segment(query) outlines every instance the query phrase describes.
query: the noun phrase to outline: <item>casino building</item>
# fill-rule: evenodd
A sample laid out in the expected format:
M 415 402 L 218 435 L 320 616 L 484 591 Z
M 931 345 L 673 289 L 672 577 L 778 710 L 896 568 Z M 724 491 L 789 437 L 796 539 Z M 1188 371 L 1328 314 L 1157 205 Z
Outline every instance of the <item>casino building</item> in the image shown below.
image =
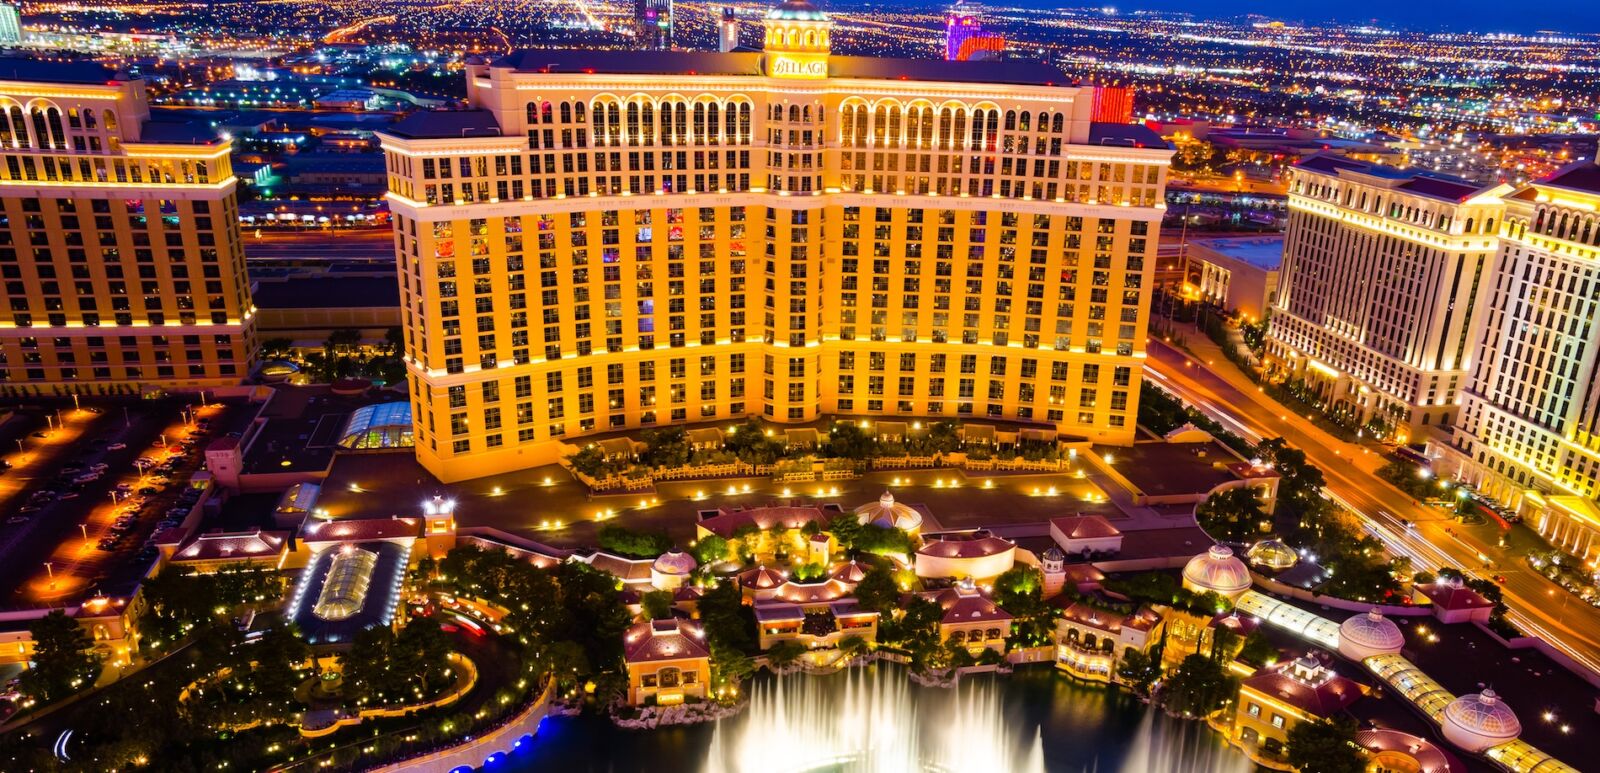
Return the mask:
M 790 0 L 767 14 L 763 52 L 525 51 L 467 67 L 470 110 L 413 115 L 382 134 L 394 220 L 418 459 L 444 482 L 552 463 L 566 443 L 597 433 L 757 416 L 779 423 L 807 423 L 829 414 L 995 420 L 1039 424 L 1068 437 L 1115 445 L 1132 442 L 1154 257 L 1170 148 L 1144 127 L 1093 122 L 1094 89 L 1073 87 L 1055 67 L 1019 61 L 955 62 L 831 56 L 829 17 L 802 0 Z
M 1371 426 L 1404 442 L 1420 441 L 1454 424 L 1476 341 L 1471 338 L 1498 246 L 1497 223 L 1503 209 L 1498 195 L 1510 190 L 1506 185 L 1487 189 L 1452 177 L 1321 155 L 1306 159 L 1293 168 L 1290 182 L 1289 221 L 1266 340 L 1268 364 L 1289 378 L 1299 380 L 1334 407 L 1348 412 L 1358 425 Z
M 238 384 L 249 373 L 254 345 L 254 315 L 237 225 L 236 182 L 229 161 L 230 142 L 204 123 L 151 121 L 144 84 L 102 64 L 0 58 L 0 339 L 0 395 L 137 393 L 148 389 L 201 388 Z

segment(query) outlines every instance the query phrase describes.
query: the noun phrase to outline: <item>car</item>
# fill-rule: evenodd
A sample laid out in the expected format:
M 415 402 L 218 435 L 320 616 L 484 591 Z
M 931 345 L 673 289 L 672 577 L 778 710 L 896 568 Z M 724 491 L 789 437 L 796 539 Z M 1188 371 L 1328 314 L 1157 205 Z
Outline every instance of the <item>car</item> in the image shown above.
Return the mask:
M 61 467 L 59 471 L 61 474 L 75 475 L 83 472 L 84 468 L 80 465 L 76 464 L 69 464 Z
M 127 444 L 119 441 L 110 444 L 106 447 L 108 451 L 119 451 L 127 449 Z
M 116 484 L 115 489 L 117 491 L 125 494 L 131 492 L 133 488 L 132 484 L 124 482 Z
M 51 435 L 46 431 L 38 431 L 31 433 L 31 437 L 42 439 L 47 438 Z
M 98 544 L 98 549 L 102 551 L 111 551 L 116 549 L 116 543 L 114 540 L 106 539 L 102 539 Z
M 1493 579 L 1496 583 L 1501 584 L 1506 583 L 1507 579 L 1505 575 L 1497 574 L 1493 575 Z
M 100 461 L 90 466 L 90 471 L 97 473 L 103 473 L 109 469 L 109 465 Z
M 18 514 L 28 514 L 40 512 L 41 508 L 35 505 L 25 505 L 17 509 Z
M 8 518 L 6 522 L 7 524 L 16 525 L 27 523 L 29 519 L 27 517 L 19 515 Z
M 82 495 L 77 491 L 66 491 L 60 497 L 60 499 L 65 500 L 76 499 Z
M 152 486 L 146 486 L 139 489 L 138 492 L 141 496 L 152 496 L 157 494 L 161 491 L 159 488 Z

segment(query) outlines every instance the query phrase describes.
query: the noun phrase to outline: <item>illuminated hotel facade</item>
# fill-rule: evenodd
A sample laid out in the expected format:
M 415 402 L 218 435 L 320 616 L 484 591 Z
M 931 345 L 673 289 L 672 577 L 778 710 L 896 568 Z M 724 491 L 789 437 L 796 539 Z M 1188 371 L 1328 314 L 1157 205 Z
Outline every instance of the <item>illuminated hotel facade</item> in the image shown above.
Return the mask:
M 1589 561 L 1593 572 L 1600 550 L 1600 372 L 1600 228 L 1600 166 L 1585 161 L 1505 195 L 1498 261 L 1485 282 L 1492 295 L 1477 336 L 1478 346 L 1453 440 L 1431 446 L 1458 475 L 1491 496 L 1518 507 L 1530 523 L 1551 543 Z
M 1170 148 L 1142 127 L 1091 123 L 1092 90 L 1064 86 L 1056 69 L 1026 62 L 957 63 L 830 56 L 828 17 L 801 1 L 768 14 L 763 53 L 531 51 L 468 66 L 469 111 L 417 115 L 382 134 L 390 178 L 418 460 L 438 477 L 453 481 L 551 463 L 587 435 L 760 416 L 778 423 L 809 423 L 830 415 L 1020 421 L 1092 442 L 1126 444 L 1133 438 L 1154 257 Z
M 1472 331 L 1498 244 L 1496 229 L 1502 208 L 1497 189 L 1485 190 L 1460 180 L 1328 156 L 1314 156 L 1291 169 L 1289 217 L 1281 269 L 1266 336 L 1267 363 L 1272 372 L 1301 382 L 1335 406 L 1344 408 L 1361 426 L 1374 425 L 1405 441 L 1419 440 L 1452 425 L 1473 357 Z
M 0 273 L 5 297 L 0 306 L 0 395 L 136 393 L 154 388 L 202 388 L 236 384 L 248 375 L 253 351 L 252 308 L 238 232 L 234 182 L 229 161 L 230 144 L 205 128 L 150 120 L 143 81 L 120 76 L 100 64 L 0 59 Z

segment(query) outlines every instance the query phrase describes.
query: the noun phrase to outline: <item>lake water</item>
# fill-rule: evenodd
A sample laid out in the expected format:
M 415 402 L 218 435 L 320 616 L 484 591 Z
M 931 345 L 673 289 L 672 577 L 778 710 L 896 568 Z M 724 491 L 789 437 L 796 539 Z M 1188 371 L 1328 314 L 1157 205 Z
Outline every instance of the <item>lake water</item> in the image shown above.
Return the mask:
M 1255 767 L 1202 724 L 1168 719 L 1122 691 L 1084 685 L 1043 666 L 1026 667 L 1009 676 L 969 676 L 954 690 L 917 686 L 899 666 L 879 665 L 825 676 L 794 675 L 778 678 L 764 672 L 752 681 L 750 706 L 738 716 L 713 724 L 643 731 L 618 729 L 607 719 L 590 716 L 547 719 L 533 743 L 494 767 L 516 773 L 630 773 L 637 770 L 653 773 L 882 773 L 1092 772 L 1099 773 L 1249 773 Z

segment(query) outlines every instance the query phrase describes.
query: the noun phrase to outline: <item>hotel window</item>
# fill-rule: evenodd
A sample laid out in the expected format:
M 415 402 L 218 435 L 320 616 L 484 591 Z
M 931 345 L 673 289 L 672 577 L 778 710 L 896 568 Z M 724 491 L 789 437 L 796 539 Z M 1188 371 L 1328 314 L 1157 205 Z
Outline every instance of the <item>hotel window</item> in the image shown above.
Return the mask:
M 1271 719 L 1271 724 L 1276 728 L 1283 728 L 1285 724 L 1285 719 L 1281 714 L 1273 713 Z
M 1259 717 L 1261 713 L 1261 706 L 1252 702 L 1247 704 L 1247 714 L 1252 717 Z

